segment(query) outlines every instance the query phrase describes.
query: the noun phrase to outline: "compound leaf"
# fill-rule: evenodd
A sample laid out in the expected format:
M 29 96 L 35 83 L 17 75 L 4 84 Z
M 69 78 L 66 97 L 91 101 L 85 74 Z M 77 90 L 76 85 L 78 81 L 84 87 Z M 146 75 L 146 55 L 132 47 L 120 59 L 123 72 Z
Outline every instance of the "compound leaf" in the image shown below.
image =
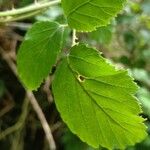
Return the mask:
M 53 89 L 56 105 L 64 121 L 68 126 L 72 132 L 76 134 L 84 141 L 95 148 L 97 148 L 100 146 L 110 149 L 116 148 L 117 149 L 124 149 L 128 145 L 132 145 L 140 141 L 145 138 L 146 134 L 146 128 L 143 123 L 144 119 L 139 116 L 141 109 L 138 103 L 138 101 L 134 96 L 137 89 L 137 85 L 133 81 L 133 79 L 129 76 L 127 71 L 123 70 L 117 70 L 104 59 L 97 50 L 88 47 L 82 44 L 80 44 L 73 47 L 69 55 L 62 62 L 57 69 L 53 83 Z
M 61 48 L 63 33 L 63 27 L 61 27 L 58 23 L 47 21 L 41 21 L 43 22 L 38 22 L 34 24 L 30 30 L 27 33 L 23 42 L 20 47 L 17 57 L 17 64 L 19 75 L 23 83 L 28 89 L 33 90 L 37 89 L 40 85 L 43 80 L 43 79 L 47 77 L 56 61 L 57 56 Z
M 92 31 L 96 29 L 98 27 L 107 25 L 113 17 L 115 17 L 123 7 L 123 4 L 127 1 L 125 0 L 73 0 L 75 1 L 67 0 L 62 0 L 62 6 L 64 10 L 65 15 L 66 15 L 68 22 L 68 23 L 72 29 L 73 28 L 79 31 Z

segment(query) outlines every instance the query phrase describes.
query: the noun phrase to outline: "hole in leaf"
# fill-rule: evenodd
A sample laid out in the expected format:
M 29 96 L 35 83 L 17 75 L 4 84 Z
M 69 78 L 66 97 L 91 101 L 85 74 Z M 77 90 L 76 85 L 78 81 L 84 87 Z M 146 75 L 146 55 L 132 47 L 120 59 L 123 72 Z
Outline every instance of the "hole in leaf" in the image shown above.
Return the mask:
M 84 82 L 85 81 L 85 77 L 81 75 L 78 75 L 78 79 L 80 82 Z

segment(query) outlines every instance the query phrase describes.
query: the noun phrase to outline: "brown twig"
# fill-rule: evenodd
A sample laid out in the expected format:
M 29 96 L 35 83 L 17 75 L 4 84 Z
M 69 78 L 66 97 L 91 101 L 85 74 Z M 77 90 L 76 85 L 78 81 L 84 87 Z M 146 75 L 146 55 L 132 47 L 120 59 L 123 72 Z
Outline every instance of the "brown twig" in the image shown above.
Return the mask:
M 7 113 L 14 107 L 14 103 L 11 103 L 8 105 L 0 111 L 0 117 L 1 117 Z
M 28 91 L 25 87 L 26 91 L 26 95 L 32 105 L 32 106 L 38 117 L 41 123 L 46 136 L 47 142 L 48 140 L 50 150 L 56 150 L 56 145 L 52 135 L 52 133 L 48 123 L 41 109 L 41 108 L 38 103 L 34 95 L 31 91 Z M 4 50 L 0 48 L 0 52 L 2 56 L 8 64 L 9 66 L 17 77 L 18 77 L 16 66 L 12 60 L 10 59 L 9 55 L 6 55 L 4 51 L 2 51 Z
M 27 98 L 25 98 L 25 99 L 22 106 L 22 114 L 21 114 L 17 123 L 10 127 L 0 133 L 0 140 L 11 134 L 20 129 L 23 127 L 26 117 L 28 113 L 28 106 L 29 102 Z
M 32 92 L 28 91 L 27 92 L 27 97 L 29 98 L 30 102 L 32 105 L 32 106 L 37 114 L 40 121 L 42 125 L 45 132 L 46 137 L 49 144 L 49 146 L 50 150 L 56 150 L 56 146 L 52 135 L 51 130 L 42 111 L 38 103 L 37 102 L 37 101 L 34 96 Z
M 51 131 L 54 132 L 61 127 L 65 126 L 64 125 L 62 122 L 58 122 L 56 123 L 52 126 L 51 127 Z
M 45 83 L 43 87 L 43 91 L 46 93 L 48 102 L 51 104 L 53 101 L 53 97 L 51 92 L 50 87 L 52 81 L 52 77 L 50 76 L 49 75 L 46 79 Z

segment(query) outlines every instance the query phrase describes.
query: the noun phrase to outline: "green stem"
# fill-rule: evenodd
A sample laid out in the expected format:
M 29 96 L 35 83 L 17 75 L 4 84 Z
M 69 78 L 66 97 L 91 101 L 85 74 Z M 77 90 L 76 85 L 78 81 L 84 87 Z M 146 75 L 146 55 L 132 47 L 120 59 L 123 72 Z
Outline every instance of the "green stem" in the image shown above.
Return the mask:
M 28 13 L 34 11 L 38 11 L 42 9 L 44 9 L 57 4 L 61 3 L 61 0 L 54 0 L 56 1 L 52 1 L 43 3 L 38 2 L 40 3 L 36 3 L 29 6 L 17 9 L 10 10 L 8 11 L 0 12 L 0 17 L 7 17 L 19 15 L 26 13 Z
M 76 41 L 78 39 L 76 35 L 76 30 L 74 29 L 72 33 L 72 46 L 73 46 L 77 44 Z
M 19 16 L 16 16 L 4 19 L 0 20 L 0 23 L 6 23 L 16 21 L 21 20 L 32 17 L 36 15 L 41 13 L 42 11 L 43 10 L 39 10 L 37 11 L 32 12 L 24 14 L 23 14 Z

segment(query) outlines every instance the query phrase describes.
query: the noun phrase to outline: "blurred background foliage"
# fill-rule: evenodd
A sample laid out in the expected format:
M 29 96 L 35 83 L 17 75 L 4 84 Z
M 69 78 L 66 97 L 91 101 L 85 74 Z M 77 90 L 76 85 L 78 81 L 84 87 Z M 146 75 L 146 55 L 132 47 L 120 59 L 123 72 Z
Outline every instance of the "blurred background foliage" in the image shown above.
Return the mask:
M 116 19 L 113 20 L 108 26 L 99 28 L 95 31 L 90 33 L 78 33 L 78 37 L 80 41 L 85 42 L 92 46 L 96 47 L 102 51 L 104 56 L 119 67 L 128 69 L 130 74 L 135 78 L 135 80 L 140 87 L 137 96 L 139 98 L 143 111 L 142 116 L 147 119 L 146 124 L 148 128 L 148 137 L 143 141 L 131 147 L 128 147 L 127 150 L 150 150 L 150 0 L 129 0 L 125 8 Z M 25 91 L 17 79 L 13 74 L 9 67 L 2 57 L 0 55 L 0 149 L 3 150 L 47 150 L 48 148 L 45 138 L 45 136 L 40 123 L 32 109 L 25 98 Z M 53 133 L 58 149 L 63 150 L 95 150 L 79 140 L 76 136 L 72 134 L 60 118 L 59 114 L 56 109 L 54 102 L 50 105 L 45 91 L 44 90 L 44 83 L 39 90 L 35 94 L 53 131 Z M 57 21 L 61 23 L 66 23 L 65 17 L 63 16 L 63 12 L 60 6 L 52 7 L 42 14 L 32 18 L 13 23 L 7 26 L 0 26 L 0 47 L 6 51 L 16 52 L 18 47 L 21 42 L 26 31 L 36 20 L 50 20 Z M 16 8 L 22 7 L 28 5 L 34 1 L 32 0 L 0 0 L 0 11 L 4 10 L 11 9 L 12 5 Z M 66 49 L 70 47 L 71 39 L 71 29 L 66 29 L 64 36 L 64 48 Z M 8 129 L 13 131 L 7 136 L 3 135 Z M 13 128 L 9 127 L 13 126 Z

